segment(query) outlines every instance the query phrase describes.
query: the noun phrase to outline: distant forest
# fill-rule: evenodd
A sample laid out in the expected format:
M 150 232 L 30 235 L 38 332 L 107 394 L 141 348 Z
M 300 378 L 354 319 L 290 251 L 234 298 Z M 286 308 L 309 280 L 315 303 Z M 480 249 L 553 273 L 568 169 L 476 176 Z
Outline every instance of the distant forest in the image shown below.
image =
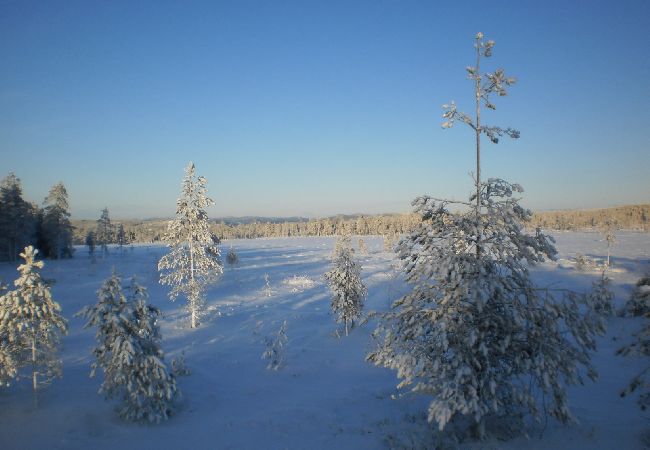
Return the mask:
M 383 235 L 392 236 L 409 232 L 420 219 L 414 214 L 391 214 L 389 215 L 355 216 L 341 216 L 310 220 L 298 218 L 291 218 L 287 221 L 282 221 L 275 218 L 268 220 L 262 218 L 239 221 L 233 219 L 213 221 L 212 232 L 221 239 L 302 236 L 327 236 L 348 233 L 355 235 Z M 650 231 L 650 204 L 644 204 L 600 209 L 539 212 L 534 213 L 528 228 L 540 227 L 546 230 L 598 230 L 611 227 L 619 229 Z M 150 220 L 128 220 L 118 222 L 123 225 L 127 242 L 159 242 L 166 229 L 167 220 L 160 219 Z M 88 232 L 96 228 L 97 220 L 71 220 L 74 227 L 74 244 L 84 244 Z

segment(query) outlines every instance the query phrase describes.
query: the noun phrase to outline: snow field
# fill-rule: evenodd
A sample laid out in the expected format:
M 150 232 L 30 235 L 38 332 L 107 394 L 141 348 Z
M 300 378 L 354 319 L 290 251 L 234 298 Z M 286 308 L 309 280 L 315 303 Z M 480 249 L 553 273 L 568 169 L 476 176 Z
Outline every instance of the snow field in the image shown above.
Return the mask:
M 240 259 L 236 268 L 225 267 L 221 280 L 207 290 L 207 309 L 199 328 L 191 331 L 183 298 L 172 304 L 167 297 L 168 287 L 158 284 L 157 261 L 168 251 L 164 246 L 138 245 L 133 250 L 112 248 L 109 256 L 92 264 L 85 249 L 79 246 L 73 260 L 45 261 L 43 277 L 56 280 L 51 292 L 69 321 L 69 334 L 63 340 L 64 376 L 41 393 L 39 410 L 33 410 L 29 383 L 25 380 L 0 392 L 0 449 L 64 449 L 261 448 L 265 449 L 427 447 L 446 442 L 424 418 L 428 399 L 407 394 L 400 397 L 394 372 L 367 364 L 364 357 L 373 345 L 370 335 L 376 322 L 354 328 L 347 338 L 338 339 L 334 333 L 338 326 L 329 311 L 330 295 L 322 276 L 329 268 L 335 238 L 285 238 L 224 241 L 221 246 L 223 258 L 232 244 Z M 161 325 L 167 364 L 184 351 L 192 375 L 177 379 L 183 396 L 176 415 L 165 424 L 146 426 L 121 421 L 113 410 L 114 405 L 96 394 L 102 377 L 88 378 L 95 330 L 83 330 L 83 319 L 71 317 L 84 306 L 96 302 L 96 291 L 114 268 L 126 280 L 133 275 L 149 290 L 150 300 L 165 313 Z M 610 318 L 608 334 L 600 340 L 594 363 L 600 375 L 599 382 L 569 389 L 570 404 L 580 424 L 566 428 L 549 419 L 541 438 L 542 427 L 528 439 L 461 444 L 462 448 L 542 449 L 561 448 L 589 449 L 642 448 L 641 438 L 648 423 L 632 397 L 621 399 L 618 393 L 645 362 L 635 358 L 620 358 L 613 354 L 642 323 L 637 319 Z M 570 262 L 577 252 L 601 260 L 607 252 L 601 235 L 594 233 L 555 233 L 560 260 L 533 269 L 535 282 L 585 291 L 600 273 L 596 271 L 577 272 Z M 368 292 L 364 312 L 386 310 L 392 301 L 410 290 L 396 269 L 393 254 L 383 252 L 382 237 L 364 237 L 369 255 L 357 255 Z M 634 282 L 650 267 L 650 235 L 637 233 L 617 233 L 618 243 L 612 248 L 612 285 L 617 309 L 629 296 Z M 278 371 L 266 370 L 267 361 L 261 359 L 265 337 L 275 335 L 285 319 L 287 323 L 286 367 Z M 11 282 L 17 273 L 12 265 L 1 264 L 0 279 Z M 266 295 L 264 273 L 269 275 L 272 296 Z

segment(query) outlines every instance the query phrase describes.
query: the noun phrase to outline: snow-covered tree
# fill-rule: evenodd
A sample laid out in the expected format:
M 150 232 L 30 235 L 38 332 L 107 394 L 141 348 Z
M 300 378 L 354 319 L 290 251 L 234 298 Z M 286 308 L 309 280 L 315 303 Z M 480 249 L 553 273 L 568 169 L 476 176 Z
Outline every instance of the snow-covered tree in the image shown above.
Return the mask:
M 611 316 L 613 313 L 613 303 L 614 295 L 611 289 L 611 281 L 606 274 L 606 270 L 604 268 L 599 279 L 592 283 L 592 289 L 588 294 L 588 299 L 590 304 L 594 311 L 605 316 Z
M 163 239 L 169 243 L 170 252 L 161 258 L 157 268 L 161 272 L 160 283 L 172 286 L 169 296 L 173 302 L 180 294 L 186 297 L 191 318 L 191 327 L 196 328 L 202 307 L 204 291 L 207 285 L 224 272 L 217 243 L 209 228 L 208 218 L 205 208 L 215 203 L 207 195 L 207 181 L 203 176 L 196 177 L 194 164 L 190 162 L 185 170 L 185 176 L 182 182 L 181 195 L 177 202 L 176 219 L 169 222 L 167 231 Z
M 646 367 L 632 379 L 628 385 L 621 393 L 621 397 L 625 397 L 631 393 L 639 391 L 640 393 L 638 403 L 642 410 L 646 410 L 650 405 L 650 367 L 647 363 L 650 352 L 650 310 L 646 309 L 643 315 L 644 319 L 644 323 L 640 331 L 634 334 L 634 341 L 618 350 L 617 354 L 624 356 L 641 356 L 646 362 Z
M 270 284 L 270 277 L 267 272 L 264 275 L 265 285 L 264 289 L 264 293 L 266 297 L 270 297 L 273 295 L 273 291 Z
M 354 326 L 354 321 L 360 317 L 362 312 L 364 300 L 367 294 L 367 290 L 361 279 L 360 273 L 361 269 L 359 265 L 354 259 L 354 250 L 352 249 L 349 236 L 345 235 L 339 237 L 334 251 L 332 257 L 332 269 L 326 272 L 324 276 L 332 292 L 331 309 L 333 313 L 337 316 L 337 322 L 344 323 L 346 337 L 350 329 Z
M 20 275 L 14 282 L 15 288 L 4 295 L 0 304 L 0 333 L 4 338 L 5 349 L 10 350 L 10 356 L 17 369 L 29 368 L 35 400 L 37 390 L 46 385 L 54 378 L 62 376 L 62 363 L 58 356 L 62 335 L 67 333 L 67 324 L 61 313 L 61 306 L 52 299 L 50 288 L 40 275 L 40 270 L 43 266 L 43 262 L 34 260 L 38 251 L 29 245 L 20 255 L 25 261 L 18 268 Z
M 604 236 L 607 248 L 607 254 L 606 267 L 609 268 L 610 266 L 610 261 L 611 249 L 617 242 L 615 234 L 616 227 L 614 222 L 610 221 L 606 221 L 606 227 L 604 232 Z
M 231 246 L 227 254 L 226 260 L 228 264 L 232 267 L 233 267 L 239 263 L 239 258 L 232 246 Z
M 133 279 L 128 289 L 128 297 L 124 293 L 120 277 L 114 273 L 103 285 L 98 292 L 98 304 L 83 309 L 77 314 L 88 319 L 85 328 L 96 327 L 97 345 L 93 351 L 97 359 L 92 367 L 91 376 L 94 376 L 98 367 L 104 371 L 104 379 L 99 392 L 105 394 L 107 398 L 119 398 L 121 402 L 118 412 L 121 417 L 133 421 L 158 422 L 169 418 L 173 410 L 173 403 L 179 394 L 174 374 L 169 373 L 164 362 L 164 355 L 160 347 L 161 337 L 157 319 L 160 315 L 159 309 L 147 303 L 148 296 L 146 288 L 139 285 Z
M 41 229 L 44 251 L 47 257 L 59 259 L 72 257 L 73 251 L 72 242 L 73 228 L 70 222 L 70 215 L 67 191 L 63 183 L 59 182 L 51 188 L 48 195 L 44 201 Z
M 363 255 L 367 255 L 368 253 L 367 247 L 365 242 L 364 239 L 360 238 L 358 240 L 359 254 Z
M 105 257 L 108 253 L 108 244 L 113 241 L 113 235 L 114 231 L 109 214 L 108 208 L 106 207 L 102 210 L 100 218 L 97 221 L 97 227 L 96 231 L 95 236 L 96 243 L 100 246 Z
M 269 361 L 267 368 L 269 370 L 278 370 L 285 366 L 286 362 L 285 350 L 288 340 L 286 333 L 287 323 L 285 320 L 278 331 L 275 336 L 265 338 L 265 350 L 262 355 L 262 359 L 268 359 Z
M 0 329 L 0 387 L 9 385 L 17 373 L 16 363 L 13 357 L 14 352 L 6 332 Z M 7 286 L 0 281 L 0 311 L 3 311 L 4 296 L 7 290 Z
M 590 352 L 595 349 L 595 335 L 604 331 L 603 318 L 589 308 L 586 296 L 563 290 L 539 289 L 530 279 L 529 267 L 556 255 L 552 240 L 538 229 L 533 235 L 526 234 L 523 225 L 531 219 L 531 212 L 521 207 L 515 194 L 523 191 L 520 186 L 498 179 L 480 180 L 480 137 L 484 134 L 495 144 L 503 134 L 516 139 L 520 133 L 514 129 L 486 126 L 481 123 L 481 105 L 494 110 L 491 94 L 503 95 L 514 80 L 499 69 L 492 73 L 480 73 L 481 58 L 490 56 L 495 42 L 483 40 L 483 33 L 478 33 L 475 40 L 476 64 L 466 69 L 474 85 L 476 113 L 474 118 L 457 110 L 455 104 L 446 105 L 444 128 L 450 128 L 457 119 L 471 127 L 476 137 L 476 189 L 467 202 L 440 200 L 425 196 L 415 199 L 413 205 L 422 222 L 400 241 L 397 250 L 406 272 L 406 281 L 414 287 L 411 292 L 394 302 L 390 311 L 384 314 L 374 335 L 378 341 L 378 348 L 367 356 L 377 365 L 395 369 L 401 381 L 398 386 L 432 397 L 427 418 L 442 430 L 454 418 L 468 417 L 474 437 L 484 438 L 487 417 L 512 416 L 527 412 L 537 419 L 547 413 L 565 423 L 573 419 L 567 403 L 566 386 L 583 382 L 581 366 L 592 380 L 597 375 L 590 363 Z M 462 207 L 465 212 L 453 212 Z
M 636 283 L 635 289 L 626 303 L 625 308 L 625 313 L 629 314 L 636 317 L 643 316 L 650 317 L 650 275 L 643 276 Z

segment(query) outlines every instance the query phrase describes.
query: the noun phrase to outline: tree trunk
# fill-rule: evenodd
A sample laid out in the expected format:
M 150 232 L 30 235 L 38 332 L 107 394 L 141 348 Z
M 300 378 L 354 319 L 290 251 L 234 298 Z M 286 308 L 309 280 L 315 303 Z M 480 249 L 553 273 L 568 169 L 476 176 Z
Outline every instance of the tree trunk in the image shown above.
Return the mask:
M 34 336 L 32 339 L 32 374 L 33 392 L 34 404 L 35 408 L 38 407 L 37 391 L 38 383 L 38 373 L 36 369 L 37 352 L 36 349 L 36 339 Z
M 481 441 L 485 440 L 485 421 L 484 417 L 480 417 L 482 418 L 477 421 L 474 421 L 474 422 L 471 428 L 471 433 L 473 437 L 477 440 Z

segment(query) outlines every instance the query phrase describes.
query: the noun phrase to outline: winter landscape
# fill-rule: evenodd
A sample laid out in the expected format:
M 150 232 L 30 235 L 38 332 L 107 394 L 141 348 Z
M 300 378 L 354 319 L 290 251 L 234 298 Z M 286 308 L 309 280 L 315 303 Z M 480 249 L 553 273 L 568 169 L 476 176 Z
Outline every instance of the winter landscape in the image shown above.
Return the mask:
M 646 2 L 580 4 L 485 4 L 474 1 L 446 6 L 425 2 L 197 2 L 188 3 L 0 2 L 0 55 L 7 66 L 0 74 L 0 222 L 0 449 L 513 449 L 650 449 L 650 200 L 647 103 L 648 55 L 643 46 L 650 10 Z M 627 116 L 613 128 L 611 111 Z

